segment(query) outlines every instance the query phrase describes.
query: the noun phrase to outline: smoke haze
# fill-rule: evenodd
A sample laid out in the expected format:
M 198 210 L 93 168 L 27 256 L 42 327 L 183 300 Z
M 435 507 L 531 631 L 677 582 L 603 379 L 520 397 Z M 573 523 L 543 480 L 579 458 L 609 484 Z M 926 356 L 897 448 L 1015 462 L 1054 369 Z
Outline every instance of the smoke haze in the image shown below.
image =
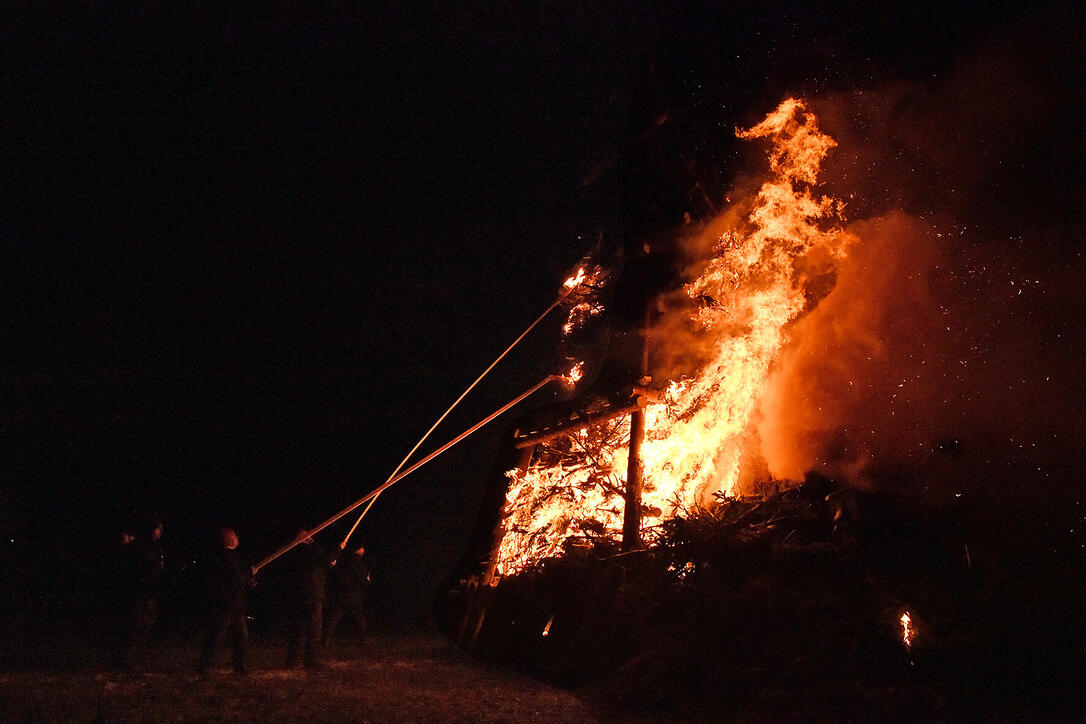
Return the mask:
M 1056 37 L 1073 31 L 1031 28 L 1013 37 L 990 38 L 933 92 L 910 84 L 813 100 L 813 108 L 828 133 L 839 141 L 823 175 L 829 192 L 847 201 L 848 231 L 860 240 L 837 266 L 833 289 L 791 327 L 789 342 L 774 368 L 760 411 L 758 431 L 769 472 L 776 478 L 798 479 L 811 469 L 869 485 L 901 480 L 901 469 L 914 479 L 950 476 L 961 493 L 964 477 L 975 481 L 1000 476 L 1048 480 L 1076 461 L 1083 428 L 1072 394 L 1083 378 L 1079 293 L 1081 205 L 1075 201 L 1080 173 L 1070 159 L 1082 152 L 1074 98 L 1060 80 L 1062 71 L 1076 66 L 1074 45 Z

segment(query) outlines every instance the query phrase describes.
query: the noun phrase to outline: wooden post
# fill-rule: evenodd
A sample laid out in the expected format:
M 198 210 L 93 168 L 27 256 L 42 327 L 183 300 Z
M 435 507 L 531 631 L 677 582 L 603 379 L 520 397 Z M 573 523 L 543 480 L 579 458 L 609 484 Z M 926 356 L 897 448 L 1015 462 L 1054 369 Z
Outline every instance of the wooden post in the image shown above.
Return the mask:
M 643 408 L 631 413 L 631 426 L 623 524 L 622 548 L 623 552 L 635 550 L 640 547 L 641 501 L 642 485 L 642 468 L 641 451 L 645 430 L 645 412 Z
M 632 413 L 630 418 L 631 424 L 623 523 L 622 550 L 626 552 L 638 549 L 641 544 L 640 534 L 643 473 L 641 451 L 645 436 L 645 409 L 642 407 Z M 648 332 L 650 308 L 646 306 L 643 327 L 640 331 L 642 342 L 641 374 L 640 385 L 647 385 L 652 380 L 648 376 Z

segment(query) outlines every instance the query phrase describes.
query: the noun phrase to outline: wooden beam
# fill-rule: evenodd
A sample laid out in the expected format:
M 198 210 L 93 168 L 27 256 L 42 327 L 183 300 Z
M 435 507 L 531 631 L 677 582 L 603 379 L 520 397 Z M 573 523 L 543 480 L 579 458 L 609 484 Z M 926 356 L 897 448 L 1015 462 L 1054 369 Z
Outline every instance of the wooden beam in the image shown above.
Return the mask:
M 637 395 L 632 402 L 621 407 L 593 414 L 587 413 L 579 413 L 574 417 L 539 431 L 533 431 L 527 436 L 514 439 L 514 446 L 519 449 L 530 447 L 577 431 L 592 426 L 644 409 L 649 403 L 647 395 Z

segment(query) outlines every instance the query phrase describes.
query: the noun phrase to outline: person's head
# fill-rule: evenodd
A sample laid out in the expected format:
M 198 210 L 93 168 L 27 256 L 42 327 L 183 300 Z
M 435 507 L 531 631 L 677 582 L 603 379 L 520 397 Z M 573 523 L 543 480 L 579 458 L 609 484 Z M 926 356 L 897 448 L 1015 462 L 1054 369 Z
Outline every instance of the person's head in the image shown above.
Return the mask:
M 314 542 L 308 530 L 303 528 L 300 528 L 296 530 L 295 541 L 304 544 L 311 544 Z
M 226 527 L 220 529 L 220 538 L 224 549 L 233 550 L 237 548 L 239 543 L 238 537 L 236 533 L 232 528 Z
M 354 551 L 355 555 L 361 557 L 365 554 L 365 550 L 364 546 L 360 546 L 357 550 Z
M 157 541 L 161 539 L 163 532 L 164 526 L 162 522 L 153 522 L 149 529 L 148 536 L 151 541 Z
M 131 530 L 123 529 L 120 534 L 120 538 L 122 545 L 128 545 L 132 543 L 135 539 L 135 537 Z

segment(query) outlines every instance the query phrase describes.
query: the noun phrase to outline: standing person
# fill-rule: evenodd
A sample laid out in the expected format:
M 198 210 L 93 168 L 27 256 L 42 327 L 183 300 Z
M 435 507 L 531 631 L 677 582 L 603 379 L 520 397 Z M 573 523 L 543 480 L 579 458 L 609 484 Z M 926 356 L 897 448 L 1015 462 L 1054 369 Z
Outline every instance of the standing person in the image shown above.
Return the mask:
M 247 673 L 246 651 L 248 636 L 246 604 L 246 594 L 252 580 L 252 571 L 243 564 L 237 551 L 240 539 L 232 528 L 224 528 L 220 530 L 221 546 L 210 561 L 208 573 L 208 619 L 206 632 L 199 660 L 199 670 L 203 675 L 209 672 L 217 649 L 223 638 L 228 636 L 231 648 L 234 672 L 240 674 Z
M 361 640 L 367 631 L 367 619 L 365 613 L 366 594 L 371 580 L 370 570 L 364 558 L 365 548 L 360 546 L 356 551 L 332 566 L 330 591 L 332 602 L 324 631 L 323 646 L 326 650 L 331 643 L 338 625 L 345 615 L 349 614 L 354 621 Z
M 145 537 L 134 542 L 134 577 L 129 612 L 128 638 L 126 656 L 126 664 L 130 664 L 137 652 L 141 652 L 145 649 L 159 616 L 159 597 L 162 574 L 165 567 L 165 554 L 161 541 L 164 525 L 156 520 L 146 531 Z
M 320 667 L 319 651 L 329 558 L 313 541 L 307 530 L 299 530 L 297 537 L 301 542 L 289 553 L 284 562 L 287 570 L 286 610 L 288 629 L 288 644 L 286 668 L 294 668 L 301 661 L 307 669 Z
M 115 668 L 124 670 L 130 667 L 130 650 L 132 619 L 131 612 L 134 606 L 136 582 L 137 561 L 135 537 L 131 528 L 122 528 L 118 542 L 107 553 L 104 568 L 106 597 L 104 610 L 111 650 L 111 663 Z

